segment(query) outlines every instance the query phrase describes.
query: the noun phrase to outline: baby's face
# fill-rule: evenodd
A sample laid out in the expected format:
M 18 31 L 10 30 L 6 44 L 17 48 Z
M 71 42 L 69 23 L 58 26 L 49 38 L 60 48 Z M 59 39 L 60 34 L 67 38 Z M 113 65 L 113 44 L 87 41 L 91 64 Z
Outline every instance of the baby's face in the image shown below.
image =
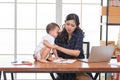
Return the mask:
M 57 27 L 54 28 L 56 29 L 51 30 L 50 33 L 52 36 L 56 38 L 58 36 L 59 28 Z

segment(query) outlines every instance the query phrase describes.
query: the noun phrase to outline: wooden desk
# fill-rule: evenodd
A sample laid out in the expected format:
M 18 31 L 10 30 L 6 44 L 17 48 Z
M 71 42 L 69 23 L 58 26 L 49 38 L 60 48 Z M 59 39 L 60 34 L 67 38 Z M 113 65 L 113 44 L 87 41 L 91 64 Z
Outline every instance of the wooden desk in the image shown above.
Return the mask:
M 9 64 L 11 65 L 5 65 L 4 68 L 4 73 L 8 72 L 17 73 L 26 72 L 24 73 L 31 72 L 36 72 L 47 73 L 58 72 L 67 73 L 71 72 L 69 73 L 74 72 L 72 73 L 81 72 L 120 72 L 120 67 L 118 66 L 110 65 L 109 62 L 92 63 L 87 63 L 81 62 L 78 60 L 77 61 L 71 64 L 62 64 L 50 62 L 46 63 L 34 62 L 34 64 L 32 65 L 15 65 Z M 6 77 L 5 73 L 4 76 L 4 80 L 7 80 Z

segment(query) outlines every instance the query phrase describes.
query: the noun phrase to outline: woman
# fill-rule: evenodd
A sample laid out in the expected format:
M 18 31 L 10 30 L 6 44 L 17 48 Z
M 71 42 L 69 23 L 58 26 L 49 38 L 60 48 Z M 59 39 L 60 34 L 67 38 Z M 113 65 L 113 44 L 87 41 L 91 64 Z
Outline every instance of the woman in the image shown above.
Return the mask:
M 59 45 L 55 47 L 57 48 L 56 49 L 58 50 L 58 55 L 63 58 L 84 58 L 83 51 L 83 42 L 84 32 L 80 29 L 79 24 L 80 24 L 79 21 L 79 17 L 75 14 L 70 14 L 68 15 L 67 16 L 65 22 L 64 27 L 62 31 L 59 35 L 55 40 L 56 45 Z
M 58 36 L 55 40 L 56 47 L 57 51 L 59 57 L 66 58 L 73 58 L 71 59 L 77 58 L 82 59 L 84 58 L 83 49 L 83 43 L 84 33 L 80 27 L 79 26 L 80 22 L 79 24 L 79 17 L 75 14 L 70 14 L 66 16 L 66 18 L 63 30 L 62 29 L 62 33 L 61 31 Z M 57 76 L 57 80 L 76 80 L 76 76 L 77 78 L 77 80 L 79 80 L 81 79 L 77 76 L 79 76 L 77 73 L 77 75 L 74 73 L 57 73 L 58 77 Z M 91 79 L 88 75 L 86 76 L 86 74 L 83 76 L 88 78 L 87 80 L 91 80 Z

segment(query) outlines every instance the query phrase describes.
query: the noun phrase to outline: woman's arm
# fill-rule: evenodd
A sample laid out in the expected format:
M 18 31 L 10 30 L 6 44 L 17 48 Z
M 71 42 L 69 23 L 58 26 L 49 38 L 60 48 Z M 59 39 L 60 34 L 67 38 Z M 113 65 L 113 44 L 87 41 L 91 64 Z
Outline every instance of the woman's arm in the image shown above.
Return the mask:
M 73 50 L 64 48 L 57 45 L 55 45 L 55 48 L 60 51 L 68 55 L 75 56 L 75 57 L 79 56 L 80 52 L 80 50 Z

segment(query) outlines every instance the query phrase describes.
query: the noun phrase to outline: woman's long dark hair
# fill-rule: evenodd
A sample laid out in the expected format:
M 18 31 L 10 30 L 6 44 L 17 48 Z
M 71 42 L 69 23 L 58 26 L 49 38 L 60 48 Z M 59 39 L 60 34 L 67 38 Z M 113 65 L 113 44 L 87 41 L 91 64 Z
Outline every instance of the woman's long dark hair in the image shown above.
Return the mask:
M 67 15 L 66 18 L 65 22 L 69 20 L 74 20 L 77 27 L 76 28 L 74 32 L 72 33 L 77 32 L 84 32 L 82 30 L 79 26 L 80 22 L 79 21 L 79 17 L 75 14 L 72 13 L 72 14 Z M 61 41 L 64 42 L 62 41 L 67 41 L 68 39 L 68 34 L 65 28 L 63 28 L 62 32 L 60 34 Z M 83 34 L 84 36 L 84 33 Z

